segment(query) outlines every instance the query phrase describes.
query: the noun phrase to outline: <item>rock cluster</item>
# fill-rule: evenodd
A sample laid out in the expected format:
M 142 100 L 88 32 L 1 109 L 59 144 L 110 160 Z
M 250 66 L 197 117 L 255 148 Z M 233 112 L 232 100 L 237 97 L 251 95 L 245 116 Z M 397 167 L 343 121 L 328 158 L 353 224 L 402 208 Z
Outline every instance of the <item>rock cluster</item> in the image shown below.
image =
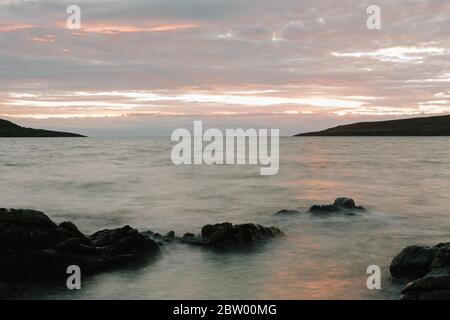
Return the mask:
M 403 299 L 408 300 L 431 300 L 442 299 L 446 300 L 450 299 L 450 243 L 442 243 L 433 247 L 417 246 L 410 246 L 402 250 L 392 261 L 390 267 L 390 271 L 393 278 L 409 280 L 413 280 L 402 291 Z
M 202 227 L 200 236 L 189 233 L 185 234 L 181 239 L 182 242 L 187 244 L 198 245 L 216 248 L 234 248 L 244 246 L 283 235 L 282 231 L 275 227 L 263 227 L 265 226 L 250 223 L 234 225 L 228 222 L 211 225 L 206 225 Z
M 212 225 L 205 225 L 202 229 L 200 235 L 186 234 L 182 237 L 176 237 L 173 230 L 164 235 L 149 231 L 141 232 L 129 226 L 115 229 L 104 229 L 87 236 L 80 232 L 72 222 L 63 222 L 58 225 L 42 212 L 32 210 L 12 209 L 0 209 L 0 296 L 6 295 L 10 288 L 6 283 L 32 282 L 38 280 L 54 278 L 64 280 L 67 276 L 67 268 L 72 265 L 78 265 L 84 274 L 96 273 L 115 267 L 143 260 L 154 256 L 159 252 L 163 242 L 178 241 L 185 244 L 198 245 L 213 248 L 233 248 L 250 245 L 262 240 L 266 240 L 283 234 L 280 230 L 274 227 L 266 227 L 254 224 L 247 224 L 233 225 L 229 222 Z
M 362 212 L 367 210 L 364 207 L 356 205 L 354 200 L 351 198 L 343 197 L 335 199 L 334 204 L 319 205 L 315 205 L 311 206 L 307 212 L 314 214 L 330 214 L 335 213 L 351 215 L 355 214 L 357 212 Z M 292 216 L 297 215 L 302 213 L 306 213 L 305 210 L 300 211 L 292 209 L 283 209 L 278 211 L 273 215 L 282 216 Z
M 97 232 L 90 236 L 83 235 L 72 222 L 63 222 L 58 225 L 42 212 L 32 210 L 0 209 L 0 280 L 13 281 L 24 281 L 65 276 L 67 267 L 71 265 L 77 265 L 86 273 L 98 272 L 124 263 L 135 262 L 144 257 L 154 256 L 160 250 L 155 241 L 143 235 L 129 226 L 116 229 L 108 229 Z
M 351 214 L 357 211 L 365 211 L 365 208 L 361 206 L 356 206 L 354 199 L 342 197 L 335 200 L 333 204 L 323 205 L 313 205 L 309 210 L 310 213 L 326 214 L 327 213 L 344 213 Z

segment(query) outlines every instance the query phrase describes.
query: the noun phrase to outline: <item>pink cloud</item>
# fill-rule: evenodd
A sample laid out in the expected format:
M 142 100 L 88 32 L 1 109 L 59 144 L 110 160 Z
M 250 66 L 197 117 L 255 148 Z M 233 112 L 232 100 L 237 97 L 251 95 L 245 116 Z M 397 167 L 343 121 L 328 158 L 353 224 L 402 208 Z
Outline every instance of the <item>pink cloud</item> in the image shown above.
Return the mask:
M 197 24 L 187 23 L 166 23 L 154 25 L 142 25 L 140 26 L 128 25 L 112 24 L 106 23 L 96 23 L 92 24 L 86 24 L 79 30 L 82 34 L 84 32 L 106 34 L 131 33 L 160 32 L 174 31 L 190 29 L 197 28 L 198 26 Z
M 54 42 L 56 41 L 56 36 L 54 35 L 45 35 L 47 36 L 39 37 L 33 37 L 27 38 L 27 40 L 35 42 L 45 43 Z
M 30 29 L 35 27 L 34 25 L 26 24 L 16 24 L 0 23 L 0 32 L 9 32 L 21 30 L 26 29 Z

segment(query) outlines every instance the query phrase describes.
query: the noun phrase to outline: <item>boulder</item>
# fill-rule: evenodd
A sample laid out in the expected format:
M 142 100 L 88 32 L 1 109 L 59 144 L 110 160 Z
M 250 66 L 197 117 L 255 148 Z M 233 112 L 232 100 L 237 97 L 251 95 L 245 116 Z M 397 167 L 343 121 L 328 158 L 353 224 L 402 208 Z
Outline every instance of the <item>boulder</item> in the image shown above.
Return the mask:
M 0 209 L 0 246 L 4 248 L 31 249 L 42 249 L 51 247 L 66 239 L 64 232 L 61 232 L 57 225 L 48 218 L 44 213 L 33 210 Z
M 185 233 L 182 238 L 181 240 L 185 240 L 194 239 L 196 238 L 196 235 L 192 233 Z
M 344 213 L 351 214 L 357 211 L 365 211 L 364 207 L 356 205 L 354 200 L 350 198 L 341 197 L 336 199 L 333 204 L 321 205 L 313 205 L 309 210 L 310 213 L 316 213 L 320 214 L 323 213 Z
M 440 243 L 434 247 L 435 252 L 435 256 L 440 259 L 445 263 L 449 263 L 450 257 L 450 243 Z
M 251 245 L 257 242 L 266 240 L 284 235 L 282 231 L 275 227 L 267 227 L 260 225 L 250 223 L 244 224 L 234 225 L 228 222 L 220 223 L 221 224 L 207 225 L 203 226 L 201 230 L 201 234 L 197 236 L 193 234 L 185 234 L 181 240 L 182 242 L 190 244 L 216 248 L 233 248 Z
M 153 240 L 140 233 L 138 230 L 134 229 L 127 225 L 127 226 L 115 229 L 107 229 L 99 231 L 90 236 L 89 239 L 91 242 L 101 253 L 109 255 L 138 254 L 148 250 L 157 251 L 158 247 Z
M 401 294 L 406 294 L 410 292 L 416 292 L 418 293 L 431 291 L 450 290 L 450 274 L 446 273 L 447 274 L 435 275 L 428 275 L 424 277 L 414 281 L 410 283 L 402 290 Z
M 83 234 L 79 231 L 77 227 L 71 222 L 68 222 L 66 221 L 61 223 L 60 222 L 59 227 L 60 227 L 62 232 L 64 232 L 68 235 L 78 238 L 84 244 L 89 245 L 90 243 L 89 239 Z
M 67 266 L 78 265 L 85 274 L 99 272 L 122 264 L 140 260 L 145 257 L 152 256 L 160 251 L 155 241 L 143 235 L 139 231 L 128 226 L 122 228 L 101 230 L 88 237 L 82 234 L 72 222 L 64 222 L 58 225 L 42 212 L 30 210 L 0 209 L 0 281 L 34 281 L 43 278 L 53 278 L 66 277 Z
M 96 255 L 100 255 L 100 251 L 95 247 L 91 245 L 86 245 L 81 242 L 79 238 L 74 237 L 66 240 L 62 242 L 55 246 L 55 249 L 60 252 L 72 253 L 77 254 Z
M 173 231 L 169 231 L 164 237 L 165 240 L 167 241 L 171 241 L 175 239 L 175 232 Z
M 412 282 L 408 283 L 402 291 L 404 300 L 450 300 L 450 243 L 441 243 L 434 247 L 416 246 L 411 246 L 404 249 L 393 259 L 390 267 L 391 275 L 395 278 L 399 278 L 413 280 Z
M 56 227 L 56 224 L 47 216 L 43 212 L 27 209 L 10 209 L 0 208 L 0 223 L 5 223 L 3 224 L 10 223 L 11 225 L 24 226 L 33 226 L 52 227 Z
M 416 279 L 425 276 L 430 270 L 431 264 L 435 257 L 435 253 L 434 249 L 430 247 L 419 246 L 410 246 L 404 249 L 396 256 L 394 258 L 391 263 L 390 268 L 391 275 L 395 278 L 412 279 Z
M 297 210 L 283 209 L 278 211 L 274 214 L 277 215 L 296 215 L 301 213 L 301 212 Z

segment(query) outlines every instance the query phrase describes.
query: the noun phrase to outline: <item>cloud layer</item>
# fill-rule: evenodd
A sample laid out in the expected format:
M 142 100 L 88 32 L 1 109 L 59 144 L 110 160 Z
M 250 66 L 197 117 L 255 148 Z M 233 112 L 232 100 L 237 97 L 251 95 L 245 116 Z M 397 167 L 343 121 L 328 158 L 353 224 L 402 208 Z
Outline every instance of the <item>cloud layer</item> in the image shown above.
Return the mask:
M 79 125 L 91 118 L 118 118 L 163 116 L 168 117 L 225 117 L 228 124 L 230 116 L 264 116 L 269 124 L 271 119 L 304 119 L 313 115 L 315 119 L 332 119 L 336 122 L 353 119 L 448 113 L 450 109 L 450 2 L 445 0 L 426 0 L 376 1 L 381 9 L 381 30 L 369 30 L 366 26 L 366 9 L 373 1 L 350 1 L 304 0 L 185 0 L 77 1 L 81 9 L 82 30 L 66 29 L 66 9 L 73 1 L 40 0 L 0 0 L 0 117 L 48 120 L 53 119 L 76 119 Z

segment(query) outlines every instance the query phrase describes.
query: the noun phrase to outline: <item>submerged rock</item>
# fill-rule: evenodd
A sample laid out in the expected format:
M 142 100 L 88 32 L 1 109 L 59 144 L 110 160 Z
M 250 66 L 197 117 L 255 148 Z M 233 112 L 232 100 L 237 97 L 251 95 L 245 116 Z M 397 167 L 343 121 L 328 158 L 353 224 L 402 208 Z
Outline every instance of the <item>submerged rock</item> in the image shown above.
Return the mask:
M 213 225 L 206 225 L 202 227 L 201 234 L 197 236 L 189 233 L 184 235 L 181 239 L 182 242 L 187 244 L 198 245 L 217 248 L 232 248 L 250 245 L 254 243 L 284 235 L 282 231 L 275 227 L 267 227 L 250 223 L 237 225 L 227 222 Z
M 301 212 L 297 210 L 283 209 L 278 211 L 273 215 L 296 215 L 301 213 Z
M 78 265 L 84 273 L 98 272 L 125 263 L 136 261 L 144 257 L 151 256 L 159 252 L 159 247 L 153 240 L 141 234 L 137 230 L 127 226 L 116 229 L 108 229 L 97 232 L 88 237 L 82 234 L 72 222 L 64 222 L 58 225 L 42 212 L 30 210 L 0 209 L 0 280 L 7 281 L 34 281 L 43 278 L 51 278 L 66 277 L 67 266 Z
M 404 249 L 393 259 L 390 267 L 391 275 L 395 278 L 414 280 L 405 287 L 402 291 L 403 299 L 408 300 L 432 300 L 441 299 L 450 300 L 450 243 L 443 243 L 433 247 L 417 246 L 411 246 Z
M 309 210 L 310 213 L 348 213 L 350 214 L 356 211 L 365 211 L 365 208 L 361 206 L 356 206 L 355 201 L 350 198 L 341 197 L 336 199 L 333 204 L 323 205 L 313 205 Z

